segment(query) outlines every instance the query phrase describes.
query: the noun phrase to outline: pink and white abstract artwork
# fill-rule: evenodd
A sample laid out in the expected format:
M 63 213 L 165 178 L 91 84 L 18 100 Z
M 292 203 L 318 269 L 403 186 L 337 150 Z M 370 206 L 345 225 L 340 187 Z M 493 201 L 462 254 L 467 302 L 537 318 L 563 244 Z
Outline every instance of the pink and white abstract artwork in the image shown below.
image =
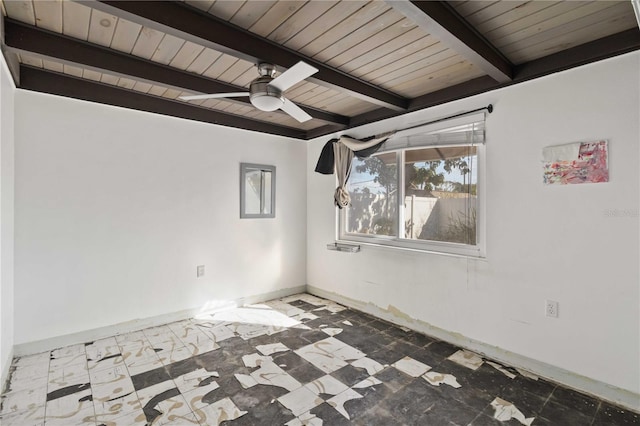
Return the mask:
M 544 164 L 543 177 L 544 183 L 548 185 L 561 184 L 600 183 L 609 181 L 608 158 L 608 142 L 604 140 L 590 142 L 580 142 L 562 145 L 551 146 L 543 148 L 543 160 Z

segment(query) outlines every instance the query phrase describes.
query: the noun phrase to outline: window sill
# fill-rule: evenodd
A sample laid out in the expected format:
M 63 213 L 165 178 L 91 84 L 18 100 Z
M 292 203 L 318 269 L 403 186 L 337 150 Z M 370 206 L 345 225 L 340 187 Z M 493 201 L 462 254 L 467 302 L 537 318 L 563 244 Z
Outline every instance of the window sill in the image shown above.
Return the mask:
M 457 248 L 451 247 L 449 251 L 438 250 L 431 247 L 418 248 L 416 247 L 409 247 L 398 244 L 393 244 L 396 240 L 389 240 L 390 243 L 377 243 L 360 239 L 340 239 L 336 240 L 336 244 L 347 244 L 351 245 L 356 244 L 360 246 L 362 251 L 366 248 L 401 251 L 444 256 L 449 257 L 453 257 L 482 260 L 486 260 L 486 255 L 482 249 L 478 248 L 471 249 L 465 248 Z

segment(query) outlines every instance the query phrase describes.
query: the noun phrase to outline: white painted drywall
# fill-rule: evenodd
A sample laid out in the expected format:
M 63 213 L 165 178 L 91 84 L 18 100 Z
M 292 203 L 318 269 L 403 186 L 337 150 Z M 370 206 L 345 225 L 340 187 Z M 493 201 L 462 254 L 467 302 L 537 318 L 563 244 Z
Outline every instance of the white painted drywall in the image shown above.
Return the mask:
M 16 104 L 15 340 L 15 345 L 195 308 L 206 309 L 228 301 L 305 285 L 306 263 L 306 142 L 18 90 Z M 241 162 L 276 165 L 277 181 L 275 219 L 239 219 L 239 171 Z M 196 265 L 206 265 L 205 277 L 196 278 Z
M 311 142 L 308 153 L 308 285 L 339 296 L 393 310 L 441 329 L 546 363 L 636 394 L 640 393 L 640 370 L 639 217 L 640 53 L 636 52 L 434 108 L 402 118 L 351 131 L 356 138 L 493 104 L 496 110 L 487 118 L 486 181 L 486 212 L 487 258 L 479 260 L 367 247 L 355 255 L 326 250 L 326 244 L 335 241 L 335 212 L 332 197 L 335 186 L 334 178 L 312 172 L 327 137 Z M 541 151 L 547 145 L 609 139 L 610 183 L 561 186 L 542 185 Z M 559 319 L 544 317 L 545 298 L 559 301 Z
M 14 198 L 14 97 L 15 87 L 4 58 L 0 55 L 0 116 L 0 387 L 3 386 L 11 362 L 14 340 Z

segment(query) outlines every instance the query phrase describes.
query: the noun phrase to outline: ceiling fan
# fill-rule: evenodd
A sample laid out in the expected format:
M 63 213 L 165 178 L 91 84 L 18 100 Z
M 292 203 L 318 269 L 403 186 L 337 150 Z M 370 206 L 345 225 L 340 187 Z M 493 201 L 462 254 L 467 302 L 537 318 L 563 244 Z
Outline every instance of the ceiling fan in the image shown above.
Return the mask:
M 302 61 L 301 61 L 275 78 L 276 70 L 275 65 L 267 63 L 259 63 L 257 66 L 260 76 L 251 82 L 249 92 L 235 92 L 186 96 L 181 96 L 180 99 L 185 100 L 190 100 L 249 96 L 252 104 L 258 109 L 264 111 L 273 111 L 280 109 L 300 122 L 304 122 L 312 118 L 311 116 L 291 101 L 284 97 L 283 92 L 297 83 L 318 72 L 318 69 Z

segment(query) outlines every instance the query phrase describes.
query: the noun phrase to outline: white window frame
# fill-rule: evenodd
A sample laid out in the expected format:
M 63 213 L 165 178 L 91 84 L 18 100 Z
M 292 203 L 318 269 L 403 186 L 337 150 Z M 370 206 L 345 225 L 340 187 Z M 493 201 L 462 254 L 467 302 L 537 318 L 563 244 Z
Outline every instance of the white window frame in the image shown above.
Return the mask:
M 486 257 L 486 201 L 485 178 L 486 162 L 485 158 L 486 144 L 482 143 L 467 144 L 421 145 L 379 151 L 379 153 L 397 152 L 396 159 L 398 173 L 397 198 L 397 232 L 398 237 L 382 235 L 372 235 L 346 232 L 348 208 L 339 210 L 336 214 L 336 241 L 340 243 L 356 243 L 367 246 L 415 251 L 448 255 L 481 258 Z M 405 197 L 404 172 L 405 152 L 414 149 L 434 148 L 461 146 L 472 146 L 476 146 L 477 164 L 477 178 L 476 189 L 478 204 L 476 211 L 477 232 L 475 245 L 438 241 L 409 239 L 400 237 L 404 234 L 404 211 L 403 206 Z M 440 125 L 440 129 L 446 128 Z

